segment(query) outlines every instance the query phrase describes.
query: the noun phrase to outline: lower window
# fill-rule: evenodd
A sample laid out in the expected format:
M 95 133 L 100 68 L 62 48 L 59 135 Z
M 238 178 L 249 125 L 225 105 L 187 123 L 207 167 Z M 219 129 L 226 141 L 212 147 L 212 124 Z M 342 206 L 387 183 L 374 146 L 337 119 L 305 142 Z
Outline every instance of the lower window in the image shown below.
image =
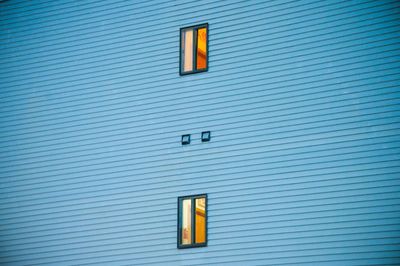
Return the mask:
M 194 196 L 186 196 L 178 198 L 178 248 L 200 247 L 207 245 L 207 195 L 196 195 Z

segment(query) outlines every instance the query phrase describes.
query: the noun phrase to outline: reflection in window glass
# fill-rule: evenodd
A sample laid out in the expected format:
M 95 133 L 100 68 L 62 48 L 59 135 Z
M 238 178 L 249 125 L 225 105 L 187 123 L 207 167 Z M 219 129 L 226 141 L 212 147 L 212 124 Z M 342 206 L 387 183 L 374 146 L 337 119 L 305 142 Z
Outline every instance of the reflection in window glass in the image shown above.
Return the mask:
M 183 44 L 182 42 L 183 54 L 183 68 L 185 72 L 194 70 L 193 69 L 193 29 L 189 29 L 182 32 L 183 36 L 182 35 Z
M 184 244 L 191 244 L 192 242 L 191 234 L 192 236 L 191 229 L 192 228 L 191 221 L 191 199 L 184 199 L 182 205 L 182 231 L 181 233 L 182 239 L 181 243 Z
M 205 233 L 206 229 L 206 203 L 205 198 L 199 198 L 195 200 L 195 225 L 196 229 L 195 236 L 195 242 L 198 243 L 203 243 L 206 241 L 206 237 Z
M 203 69 L 207 67 L 207 29 L 205 28 L 199 28 L 197 32 L 197 58 L 196 56 L 197 64 L 197 69 Z

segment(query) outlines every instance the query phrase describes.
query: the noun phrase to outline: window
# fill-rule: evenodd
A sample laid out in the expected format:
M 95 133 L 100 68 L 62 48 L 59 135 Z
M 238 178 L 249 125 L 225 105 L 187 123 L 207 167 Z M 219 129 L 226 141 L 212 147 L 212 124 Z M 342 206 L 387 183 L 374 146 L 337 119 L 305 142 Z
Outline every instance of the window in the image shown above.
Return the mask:
M 178 197 L 178 248 L 199 247 L 207 245 L 207 195 L 198 195 L 194 196 Z
M 204 142 L 209 142 L 211 138 L 211 132 L 209 131 L 205 131 L 201 133 L 201 141 Z
M 184 145 L 190 144 L 190 134 L 185 134 L 187 135 L 182 135 L 181 140 L 181 144 Z
M 203 72 L 208 70 L 208 24 L 204 24 L 200 25 L 183 28 L 181 28 L 180 33 L 181 42 L 180 49 L 180 74 L 182 75 Z

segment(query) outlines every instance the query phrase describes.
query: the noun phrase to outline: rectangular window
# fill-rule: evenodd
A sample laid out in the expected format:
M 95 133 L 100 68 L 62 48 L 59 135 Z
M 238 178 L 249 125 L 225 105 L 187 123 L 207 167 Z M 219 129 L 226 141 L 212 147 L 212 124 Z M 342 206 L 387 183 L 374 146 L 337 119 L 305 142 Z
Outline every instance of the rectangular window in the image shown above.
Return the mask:
M 204 24 L 200 25 L 194 26 L 189 27 L 181 28 L 180 33 L 181 38 L 180 51 L 180 74 L 182 75 L 203 72 L 208 70 L 208 24 Z
M 197 195 L 195 196 L 187 196 L 178 198 L 178 248 L 199 247 L 207 245 L 207 195 Z

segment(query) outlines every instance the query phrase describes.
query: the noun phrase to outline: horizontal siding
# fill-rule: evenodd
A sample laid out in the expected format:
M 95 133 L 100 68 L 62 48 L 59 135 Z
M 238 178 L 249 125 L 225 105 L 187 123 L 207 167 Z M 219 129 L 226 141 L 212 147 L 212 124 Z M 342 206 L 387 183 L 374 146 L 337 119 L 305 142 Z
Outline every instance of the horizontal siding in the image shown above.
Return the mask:
M 400 264 L 400 178 L 400 96 L 399 1 L 241 1 L 118 1 L 0 1 L 0 124 L 0 265 L 396 265 Z M 176 197 L 207 192 L 209 202 L 208 247 L 180 250 L 176 248 Z M 209 22 L 209 72 L 179 77 L 179 27 Z M 180 134 L 193 133 L 192 145 L 180 146 Z M 211 130 L 213 139 L 208 143 L 200 143 L 200 131 Z
M 288 24 L 293 27 L 294 26 L 290 24 L 292 24 L 295 22 L 303 22 L 301 21 L 295 20 L 290 23 L 286 22 L 289 20 L 282 20 L 282 17 L 280 16 L 275 16 L 271 19 L 272 21 L 271 22 L 273 22 L 273 19 L 278 20 L 278 25 L 274 27 L 270 30 L 272 34 L 276 31 L 278 35 L 280 32 L 281 36 L 283 34 L 288 35 L 288 30 L 283 28 L 282 30 L 282 26 L 284 25 L 288 25 Z M 329 23 L 333 20 L 334 21 L 340 20 L 340 15 L 339 17 L 336 13 L 336 18 L 335 16 L 326 18 L 327 21 L 324 26 L 324 22 L 322 25 L 318 25 L 320 24 L 315 25 L 315 21 L 314 20 L 314 24 L 308 23 L 306 23 L 306 25 L 302 27 L 300 27 L 299 32 L 300 33 L 304 35 L 304 29 L 309 27 L 306 27 L 311 25 L 308 25 L 309 24 L 313 25 L 314 27 L 318 27 L 322 30 L 323 28 L 325 31 L 325 32 L 329 33 L 329 30 L 333 31 L 335 27 L 330 27 L 327 29 L 325 29 L 328 24 Z M 257 20 L 252 24 L 256 23 L 260 26 L 257 26 L 256 30 L 248 31 L 254 36 L 248 36 L 250 37 L 259 36 L 259 30 L 265 28 L 264 24 L 270 22 L 270 21 L 261 20 Z M 226 31 L 229 29 L 230 29 L 225 36 L 221 36 L 220 39 L 226 43 L 226 36 L 228 35 L 232 35 L 232 31 L 231 27 L 228 28 L 224 27 L 219 29 L 222 30 Z M 363 24 L 366 25 L 373 24 L 374 20 L 369 21 L 369 20 L 365 21 L 358 21 L 359 24 Z M 167 48 L 173 47 L 175 48 L 174 50 L 178 49 L 177 48 L 175 43 L 173 40 L 173 38 L 169 38 L 172 40 Z M 137 47 L 138 48 L 140 49 L 141 52 L 145 45 L 145 47 L 149 48 L 146 42 L 147 41 L 143 41 L 141 46 Z M 137 59 L 140 63 L 144 63 L 142 62 L 147 60 L 145 59 L 150 57 L 146 57 L 142 55 L 142 56 Z M 310 10 L 312 11 L 307 11 L 309 12 L 303 15 L 315 14 L 318 13 L 318 10 Z M 109 49 L 109 51 L 115 51 L 115 38 L 110 40 L 114 40 L 112 43 L 112 49 Z M 307 30 L 312 34 L 318 34 L 319 32 L 315 30 L 311 29 Z M 75 46 L 72 46 L 71 48 L 73 52 L 86 52 L 84 51 L 77 51 Z M 153 48 L 153 52 L 154 50 L 158 51 L 158 54 L 155 55 L 161 55 L 166 53 L 160 53 L 162 50 Z M 176 57 L 172 55 L 176 53 L 177 52 L 170 53 L 171 55 L 170 59 L 175 59 L 174 62 L 176 62 Z M 392 19 L 393 21 L 393 18 L 385 16 L 380 18 L 388 20 Z M 92 54 L 94 49 L 96 51 L 93 47 L 89 47 L 90 54 Z M 240 26 L 242 27 L 241 28 L 241 29 L 248 28 L 248 26 L 241 26 L 242 24 L 235 24 Z M 344 22 L 347 27 L 348 27 L 349 22 L 351 23 L 351 21 L 345 21 Z M 49 57 L 49 52 L 46 52 L 46 58 L 48 61 Z M 167 69 L 171 69 L 170 74 L 171 72 L 176 67 L 172 66 L 174 67 L 170 67 Z M 13 55 L 12 61 L 15 62 L 15 53 L 13 53 L 14 57 Z M 347 15 L 349 15 L 349 11 L 347 10 L 343 10 L 343 12 L 347 13 Z M 65 56 L 65 48 L 63 47 L 64 48 L 62 54 L 63 55 Z M 121 73 L 123 69 L 119 69 L 117 73 Z M 176 38 L 176 31 L 170 31 L 175 33 L 174 34 L 175 38 Z M 71 44 L 67 38 L 68 42 L 66 43 L 70 45 L 68 46 L 71 46 Z M 99 73 L 97 73 L 96 78 L 99 79 Z M 128 51 L 131 55 L 132 58 L 132 50 Z M 107 73 L 107 77 L 110 78 L 110 73 Z M 378 7 L 375 9 L 383 9 L 383 7 Z M 120 51 L 116 50 L 118 51 L 117 55 L 121 55 Z M 131 40 L 134 40 L 135 35 L 133 35 Z M 303 7 L 303 11 L 306 10 L 307 7 Z M 23 93 L 27 96 L 29 96 L 29 94 L 26 94 L 26 92 L 24 89 L 25 93 Z M 142 79 L 144 77 L 138 76 L 138 78 Z M 61 81 L 57 78 L 54 80 L 59 81 Z M 163 27 L 160 29 L 164 31 L 164 27 Z M 218 46 L 216 47 L 214 45 L 212 46 L 218 49 Z M 88 65 L 90 66 L 89 68 L 93 67 L 93 65 Z M 32 86 L 32 81 L 28 83 L 30 83 L 31 84 L 30 87 Z M 168 39 L 163 39 L 163 42 L 166 42 L 164 41 Z M 310 19 L 305 20 L 304 18 L 303 20 L 307 21 L 308 20 L 309 21 Z M 101 54 L 102 55 L 104 54 L 104 50 Z M 165 66 L 161 69 L 166 69 Z M 380 13 L 383 15 L 385 15 L 385 13 Z M 369 11 L 368 10 L 367 8 L 365 12 Z M 146 35 L 144 36 L 140 36 L 142 37 L 146 37 Z M 91 41 L 93 41 L 93 38 L 91 38 Z M 26 51 L 30 53 L 30 50 Z M 38 57 L 42 59 L 44 58 L 42 57 Z M 273 38 L 272 40 L 276 39 L 277 38 Z M 388 7 L 384 7 L 387 9 L 388 9 Z M 234 23 L 233 21 L 229 23 Z M 294 37 L 299 37 L 294 35 Z M 75 58 L 75 62 L 76 60 L 78 58 Z M 295 29 L 291 30 L 294 31 L 295 31 Z M 159 33 L 160 33 L 160 31 L 156 32 Z M 218 33 L 221 35 L 221 33 L 217 32 Z M 99 55 L 100 55 L 100 53 L 96 54 Z M 249 35 L 251 34 L 245 33 Z M 69 72 L 67 70 L 67 72 L 65 74 Z M 48 77 L 52 77 L 51 75 Z M 152 37 L 155 38 L 156 40 L 156 37 Z M 153 64 L 152 69 L 154 66 Z M 381 25 L 380 25 L 381 27 L 383 26 Z M 215 29 L 218 30 L 218 29 L 219 28 Z M 371 31 L 373 29 L 372 27 Z M 79 58 L 80 60 L 82 59 L 80 58 Z M 152 60 L 153 62 L 155 61 L 153 60 Z M 109 71 L 109 69 L 106 70 Z M 80 72 L 79 72 L 80 74 L 82 73 Z M 320 16 L 322 15 L 317 15 Z M 388 26 L 390 25 L 385 25 Z M 212 34 L 214 33 L 209 33 Z M 153 41 L 155 40 L 150 40 Z M 52 45 L 55 46 L 57 45 Z M 79 47 L 82 45 L 78 46 Z M 33 48 L 28 48 L 31 49 Z M 212 49 L 211 52 L 213 51 Z M 137 58 L 137 53 L 136 56 Z

